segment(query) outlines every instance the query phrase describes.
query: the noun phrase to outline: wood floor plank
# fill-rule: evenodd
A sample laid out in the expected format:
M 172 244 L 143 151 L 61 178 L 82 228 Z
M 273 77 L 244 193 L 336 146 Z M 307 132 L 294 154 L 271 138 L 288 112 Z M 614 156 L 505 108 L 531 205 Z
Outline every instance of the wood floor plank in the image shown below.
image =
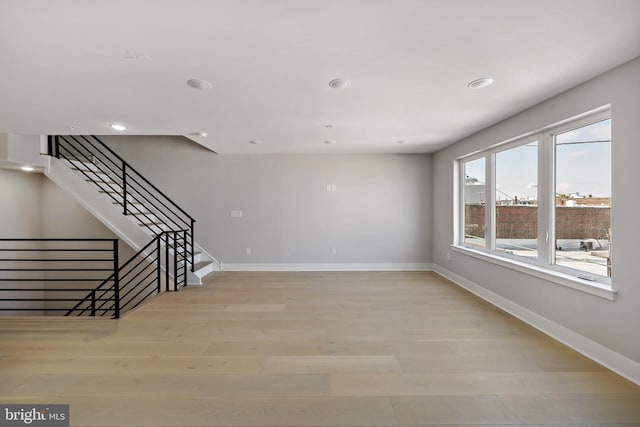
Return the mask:
M 377 356 L 367 355 L 363 356 L 345 355 L 311 355 L 307 356 L 271 356 L 267 357 L 264 370 L 265 373 L 380 373 L 385 373 L 400 372 L 400 367 L 395 356 Z
M 334 395 L 343 396 L 355 395 L 364 396 L 461 395 L 485 395 L 526 393 L 524 394 L 565 393 L 579 394 L 584 393 L 631 393 L 640 402 L 640 387 L 608 371 L 599 372 L 509 373 L 443 373 L 421 374 L 335 374 L 331 375 L 332 391 Z
M 141 373 L 174 374 L 237 374 L 260 373 L 264 370 L 265 356 L 201 356 L 197 357 L 189 356 L 88 356 L 55 357 L 10 356 L 3 362 L 12 375 L 45 373 L 60 374 L 136 374 Z
M 522 424 L 516 412 L 504 403 L 499 397 L 494 395 L 474 396 L 435 396 L 407 397 L 395 397 L 391 398 L 392 405 L 400 425 L 420 425 L 443 424 L 465 425 L 472 424 L 494 425 L 511 424 Z
M 640 388 L 574 351 L 431 272 L 357 272 L 241 273 L 221 272 L 202 287 L 188 287 L 176 293 L 163 294 L 119 320 L 54 318 L 0 318 L 0 403 L 70 403 L 73 426 L 98 427 L 158 426 L 311 427 L 527 425 L 609 427 L 640 426 Z
M 328 397 L 306 398 L 291 397 L 276 399 L 267 399 L 245 398 L 241 399 L 217 398 L 213 399 L 173 397 L 125 399 L 114 397 L 104 399 L 81 396 L 68 396 L 71 407 L 71 415 L 74 425 L 97 427 L 124 426 L 152 427 L 233 426 L 397 426 L 394 410 L 387 398 L 334 398 Z

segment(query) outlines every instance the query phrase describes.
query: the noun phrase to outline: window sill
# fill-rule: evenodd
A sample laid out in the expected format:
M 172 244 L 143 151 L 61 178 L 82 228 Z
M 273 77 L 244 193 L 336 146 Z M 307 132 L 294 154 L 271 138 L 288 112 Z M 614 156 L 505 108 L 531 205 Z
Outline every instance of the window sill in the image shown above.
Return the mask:
M 564 286 L 609 300 L 614 301 L 617 295 L 617 291 L 613 290 L 610 285 L 583 279 L 573 276 L 515 260 L 499 256 L 495 254 L 482 251 L 459 245 L 450 245 L 452 251 L 459 253 L 499 265 L 503 267 L 518 271 L 528 275 L 536 277 Z

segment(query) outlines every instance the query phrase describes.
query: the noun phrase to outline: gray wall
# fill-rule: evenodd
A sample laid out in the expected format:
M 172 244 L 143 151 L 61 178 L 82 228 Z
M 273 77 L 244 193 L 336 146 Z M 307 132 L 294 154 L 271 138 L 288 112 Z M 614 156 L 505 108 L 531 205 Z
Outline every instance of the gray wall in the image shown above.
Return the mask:
M 41 220 L 42 208 L 42 174 L 30 174 L 20 171 L 4 169 L 0 169 L 0 238 L 39 238 L 42 233 L 42 224 Z M 7 262 L 0 262 L 0 268 L 14 269 L 23 268 L 42 268 L 42 262 L 37 263 L 16 261 L 11 263 Z M 38 258 L 42 257 L 42 252 L 0 252 L 1 256 L 12 259 Z M 43 304 L 39 302 L 0 302 L 0 307 L 42 308 Z M 43 278 L 43 274 L 37 273 L 5 272 L 2 277 L 11 278 Z M 44 286 L 42 281 L 36 282 L 23 282 L 17 286 L 23 288 L 40 289 Z M 19 292 L 0 292 L 0 298 L 24 298 L 26 294 Z M 43 294 L 35 291 L 28 296 L 36 298 L 42 298 Z M 0 315 L 24 314 L 24 312 L 13 312 L 3 311 Z M 2 243 L 2 248 L 16 247 L 14 243 Z M 29 314 L 37 315 L 43 312 L 30 312 Z M 35 247 L 20 245 L 24 248 Z M 11 287 L 16 283 L 11 281 Z
M 431 261 L 431 155 L 217 155 L 181 137 L 120 136 L 104 138 L 117 152 L 196 218 L 197 242 L 224 263 L 425 263 Z M 243 210 L 243 218 L 230 218 L 230 210 Z M 326 192 L 326 184 L 335 184 L 337 192 Z M 247 247 L 252 249 L 252 255 L 244 254 Z M 331 248 L 336 248 L 336 255 L 331 255 Z
M 0 169 L 0 238 L 12 238 L 40 237 L 42 232 L 42 224 L 41 220 L 42 210 L 42 175 L 26 173 L 21 171 L 5 169 Z
M 69 195 L 40 173 L 28 173 L 14 170 L 0 169 L 0 238 L 104 238 L 113 239 L 117 237 Z M 132 249 L 120 241 L 120 263 L 125 262 L 133 253 Z M 61 295 L 46 291 L 46 283 L 38 282 L 31 287 L 41 287 L 43 291 L 40 297 Z M 80 286 L 87 287 L 83 284 L 48 282 L 57 287 L 67 286 L 71 288 Z M 22 303 L 22 307 L 47 307 L 43 303 Z M 11 267 L 4 263 L 4 268 L 25 268 L 24 263 L 17 262 Z M 35 257 L 47 257 L 47 252 L 35 252 L 28 255 Z M 87 277 L 84 273 L 80 276 L 74 273 L 64 273 L 65 277 Z M 61 276 L 41 274 L 43 278 L 55 278 Z M 99 266 L 86 263 L 81 267 L 88 268 Z M 26 296 L 14 294 L 13 298 Z
M 640 178 L 638 163 L 640 156 L 640 58 L 603 75 L 480 132 L 435 154 L 434 161 L 434 226 L 433 254 L 435 263 L 594 341 L 635 361 L 640 363 L 640 311 L 638 307 L 640 299 L 640 281 L 636 270 L 638 253 L 637 216 L 640 206 L 637 188 Z M 612 224 L 615 247 L 613 262 L 613 287 L 619 291 L 618 299 L 614 302 L 539 279 L 458 253 L 451 252 L 451 261 L 446 260 L 450 245 L 453 241 L 454 161 L 458 157 L 607 104 L 612 104 L 613 165 Z

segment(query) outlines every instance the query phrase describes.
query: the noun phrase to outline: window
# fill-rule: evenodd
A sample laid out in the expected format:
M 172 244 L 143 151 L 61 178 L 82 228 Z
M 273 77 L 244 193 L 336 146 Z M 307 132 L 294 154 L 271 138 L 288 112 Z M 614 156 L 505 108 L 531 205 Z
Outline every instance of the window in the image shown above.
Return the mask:
M 537 190 L 538 186 L 537 177 L 538 142 L 534 141 L 495 153 L 495 250 L 527 258 L 537 258 L 538 218 Z
M 462 176 L 460 226 L 463 231 L 458 244 L 483 251 L 505 259 L 516 260 L 590 281 L 610 284 L 612 251 L 612 237 L 610 216 L 611 204 L 611 126 L 610 112 L 606 110 L 551 127 L 526 137 L 516 139 L 460 160 Z
M 554 260 L 557 265 L 580 270 L 602 276 L 610 276 L 611 223 L 610 218 L 611 196 L 611 120 L 607 119 L 595 123 L 554 134 L 555 162 L 555 254 Z
M 464 202 L 464 243 L 475 246 L 481 247 L 485 246 L 484 232 L 485 228 L 485 158 L 478 158 L 464 163 L 464 188 L 463 192 Z

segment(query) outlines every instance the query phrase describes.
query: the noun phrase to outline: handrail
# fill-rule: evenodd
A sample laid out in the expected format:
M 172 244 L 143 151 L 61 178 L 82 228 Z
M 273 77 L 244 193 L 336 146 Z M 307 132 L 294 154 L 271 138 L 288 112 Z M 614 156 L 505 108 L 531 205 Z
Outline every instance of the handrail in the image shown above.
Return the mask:
M 122 206 L 124 215 L 131 215 L 139 221 L 139 226 L 143 226 L 156 236 L 166 231 L 183 232 L 185 237 L 181 240 L 184 250 L 185 263 L 190 265 L 191 271 L 195 270 L 194 218 L 96 136 L 58 136 L 49 136 L 48 142 L 49 154 L 67 161 L 71 163 L 75 161 L 92 165 L 84 170 L 80 167 L 77 168 L 82 175 L 106 194 L 116 203 Z M 122 194 L 122 200 L 115 196 Z
M 117 158 L 122 160 L 122 161 L 127 167 L 129 169 L 137 174 L 141 178 L 151 187 L 159 193 L 190 219 L 195 221 L 196 220 L 192 217 L 177 204 L 160 190 L 146 178 L 141 174 L 127 162 L 114 152 L 114 151 L 95 136 L 91 135 L 92 139 L 93 138 L 105 148 L 113 155 Z

